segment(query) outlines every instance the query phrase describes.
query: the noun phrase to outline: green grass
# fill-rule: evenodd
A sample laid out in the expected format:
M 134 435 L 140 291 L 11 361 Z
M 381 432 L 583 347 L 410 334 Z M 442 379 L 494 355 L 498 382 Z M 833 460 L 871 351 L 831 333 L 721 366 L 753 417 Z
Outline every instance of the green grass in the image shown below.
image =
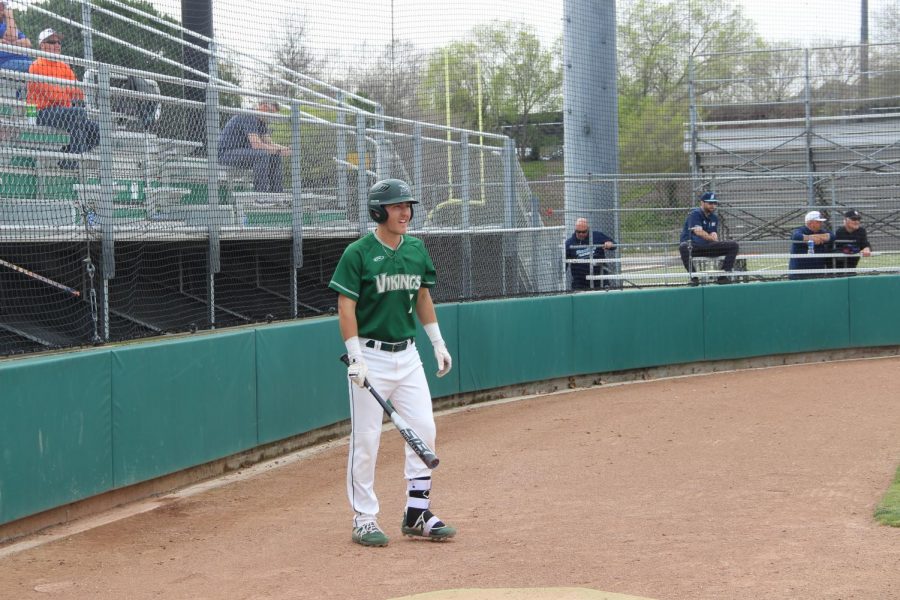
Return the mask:
M 900 527 L 900 467 L 898 467 L 893 483 L 888 489 L 883 499 L 875 511 L 874 516 L 877 521 L 884 525 L 895 527 Z
M 563 172 L 563 160 L 552 160 L 548 161 L 540 160 L 528 160 L 524 161 L 518 161 L 526 178 L 530 181 L 544 179 L 551 175 L 561 175 Z

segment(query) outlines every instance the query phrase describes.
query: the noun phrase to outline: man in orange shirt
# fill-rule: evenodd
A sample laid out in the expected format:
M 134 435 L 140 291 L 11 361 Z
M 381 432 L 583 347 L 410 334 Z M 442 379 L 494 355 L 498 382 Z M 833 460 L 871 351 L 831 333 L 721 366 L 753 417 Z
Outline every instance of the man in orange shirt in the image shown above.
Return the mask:
M 27 88 L 27 103 L 37 106 L 37 125 L 67 130 L 71 142 L 61 150 L 64 152 L 79 153 L 87 152 L 100 143 L 99 125 L 89 119 L 83 106 L 84 94 L 80 88 L 53 83 L 36 81 L 29 81 Z M 30 64 L 29 73 L 43 76 L 76 81 L 76 75 L 66 63 L 41 57 Z M 39 47 L 41 51 L 60 54 L 62 36 L 52 29 L 47 28 L 39 34 Z M 77 168 L 77 161 L 60 161 L 61 168 Z

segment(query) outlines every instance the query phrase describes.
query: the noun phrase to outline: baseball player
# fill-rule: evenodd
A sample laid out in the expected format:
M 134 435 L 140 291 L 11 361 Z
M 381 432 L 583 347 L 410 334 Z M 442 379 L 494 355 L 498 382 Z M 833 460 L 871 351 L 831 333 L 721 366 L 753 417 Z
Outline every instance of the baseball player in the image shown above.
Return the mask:
M 377 229 L 347 246 L 328 286 L 338 293 L 338 314 L 340 330 L 349 358 L 348 375 L 350 380 L 351 430 L 347 478 L 348 497 L 355 513 L 351 540 L 365 546 L 386 546 L 389 540 L 376 522 L 379 506 L 374 489 L 374 476 L 383 418 L 382 408 L 363 386 L 366 379 L 385 397 L 389 398 L 397 411 L 430 447 L 434 448 L 436 430 L 427 380 L 414 340 L 416 331 L 413 312 L 418 316 L 433 346 L 440 378 L 451 370 L 452 360 L 441 334 L 429 289 L 436 284 L 435 268 L 422 241 L 406 234 L 416 202 L 407 183 L 397 179 L 386 179 L 376 183 L 368 193 L 368 209 Z M 438 519 L 430 510 L 431 472 L 409 447 L 405 446 L 405 472 L 408 494 L 401 530 L 403 534 L 438 541 L 453 537 L 457 530 Z

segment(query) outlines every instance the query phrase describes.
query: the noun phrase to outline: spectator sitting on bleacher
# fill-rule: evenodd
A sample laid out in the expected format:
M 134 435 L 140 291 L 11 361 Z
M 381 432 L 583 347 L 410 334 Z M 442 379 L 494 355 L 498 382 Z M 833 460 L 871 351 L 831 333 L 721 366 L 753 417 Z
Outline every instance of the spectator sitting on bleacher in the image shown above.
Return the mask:
M 805 226 L 793 230 L 791 254 L 796 255 L 807 255 L 809 251 L 808 243 L 813 242 L 813 254 L 830 253 L 834 236 L 824 225 L 826 220 L 819 211 L 811 211 L 806 213 L 804 220 Z M 790 258 L 788 269 L 793 270 L 815 270 L 828 268 L 828 261 L 824 258 L 798 258 Z M 790 274 L 788 279 L 795 280 L 816 278 L 822 275 L 812 274 Z
M 615 241 L 601 231 L 592 231 L 586 218 L 577 218 L 575 224 L 574 233 L 565 242 L 566 259 L 606 259 L 605 251 L 615 248 Z M 596 275 L 607 275 L 611 270 L 603 263 L 597 263 L 592 270 L 589 263 L 572 263 L 568 265 L 571 274 L 573 290 L 587 290 L 593 287 L 586 277 L 592 272 Z M 602 287 L 608 289 L 610 285 L 609 280 L 603 280 Z
M 254 174 L 254 189 L 259 192 L 278 193 L 283 192 L 283 177 L 282 156 L 290 156 L 291 149 L 287 147 L 273 142 L 266 121 L 256 115 L 238 114 L 230 118 L 222 130 L 219 147 L 219 163 L 226 166 L 252 169 Z M 279 109 L 277 102 L 263 100 L 258 103 L 257 110 L 269 113 L 277 113 Z
M 81 154 L 90 150 L 99 144 L 99 125 L 88 118 L 84 107 L 84 94 L 81 88 L 29 80 L 27 88 L 27 102 L 37 108 L 37 125 L 66 130 L 70 138 L 69 144 L 61 149 L 64 152 Z M 40 57 L 33 62 L 29 70 L 31 74 L 76 81 L 77 77 L 69 65 L 63 62 Z M 60 54 L 62 36 L 49 27 L 39 34 L 39 48 L 45 52 Z M 75 160 L 65 160 L 58 163 L 61 168 L 77 168 L 78 164 Z
M 32 62 L 32 58 L 11 52 L 9 47 L 31 48 L 31 43 L 24 33 L 17 29 L 12 7 L 4 1 L 0 0 L 0 69 L 13 70 L 27 73 Z
M 719 219 L 715 212 L 718 205 L 718 198 L 714 192 L 706 192 L 700 196 L 700 206 L 690 212 L 684 223 L 680 239 L 679 251 L 684 267 L 691 276 L 690 285 L 699 285 L 699 279 L 694 276 L 694 268 L 691 260 L 696 257 L 715 257 L 724 256 L 722 268 L 726 272 L 730 274 L 733 270 L 739 248 L 737 242 L 731 241 L 723 241 L 719 239 L 718 230 Z M 724 275 L 717 278 L 717 283 L 722 284 L 731 283 L 730 275 Z

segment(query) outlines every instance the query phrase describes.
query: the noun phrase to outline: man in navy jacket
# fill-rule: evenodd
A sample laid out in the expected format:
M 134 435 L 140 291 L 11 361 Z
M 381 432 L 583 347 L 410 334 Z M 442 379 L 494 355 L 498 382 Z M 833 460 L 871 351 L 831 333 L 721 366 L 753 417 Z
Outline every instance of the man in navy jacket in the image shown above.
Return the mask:
M 691 211 L 685 221 L 680 239 L 679 251 L 684 267 L 691 275 L 691 284 L 695 285 L 700 282 L 693 275 L 693 267 L 690 260 L 694 257 L 713 257 L 724 256 L 722 269 L 730 274 L 733 270 L 739 248 L 737 242 L 720 240 L 718 232 L 719 220 L 718 216 L 715 212 L 718 205 L 718 198 L 714 192 L 705 192 L 700 198 L 700 206 Z M 718 277 L 717 283 L 730 283 L 731 279 L 727 276 Z
M 565 241 L 566 259 L 605 259 L 605 250 L 609 250 L 615 247 L 615 241 L 600 231 L 591 231 L 587 219 L 583 218 L 576 219 L 574 234 Z M 569 266 L 572 277 L 572 290 L 579 290 L 590 289 L 594 286 L 586 278 L 591 272 L 591 263 L 570 263 Z M 610 272 L 604 263 L 593 264 L 593 275 L 599 275 Z M 602 287 L 611 287 L 605 280 Z

